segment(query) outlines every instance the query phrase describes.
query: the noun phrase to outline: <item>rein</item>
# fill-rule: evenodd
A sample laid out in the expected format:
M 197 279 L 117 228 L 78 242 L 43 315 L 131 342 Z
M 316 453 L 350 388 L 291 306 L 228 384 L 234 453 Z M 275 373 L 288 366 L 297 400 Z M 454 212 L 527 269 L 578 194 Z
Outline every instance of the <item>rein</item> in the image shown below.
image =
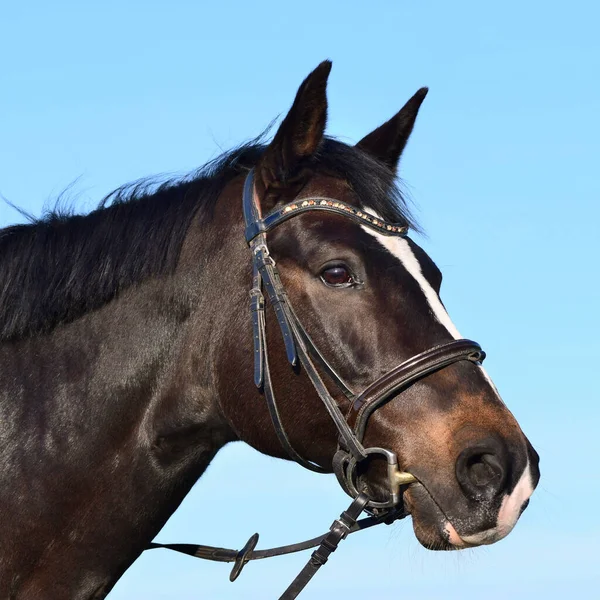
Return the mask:
M 330 555 L 337 547 L 339 543 L 349 535 L 383 523 L 390 524 L 398 518 L 403 518 L 404 514 L 390 514 L 383 516 L 370 516 L 358 520 L 358 516 L 362 513 L 368 500 L 367 495 L 361 494 L 353 502 L 332 524 L 329 532 L 302 542 L 261 550 L 255 550 L 259 537 L 258 532 L 252 535 L 240 550 L 236 550 L 210 546 L 193 544 L 170 544 L 152 543 L 145 549 L 167 549 L 175 551 L 194 557 L 219 562 L 234 563 L 229 578 L 231 582 L 235 581 L 246 564 L 251 560 L 256 560 L 289 554 L 317 547 L 307 564 L 280 598 L 284 600 L 296 598 L 319 568 L 327 561 Z
M 267 233 L 289 219 L 306 212 L 327 212 L 341 215 L 385 235 L 406 237 L 408 226 L 390 223 L 343 202 L 328 198 L 306 198 L 285 205 L 262 218 L 254 187 L 254 169 L 246 177 L 243 194 L 243 207 L 246 240 L 251 250 L 253 263 L 253 281 L 250 297 L 254 345 L 254 383 L 263 392 L 278 440 L 291 458 L 307 469 L 324 474 L 329 470 L 301 456 L 293 447 L 287 435 L 278 410 L 270 374 L 266 335 L 265 294 L 273 308 L 282 334 L 287 358 L 292 366 L 300 365 L 306 373 L 338 431 L 338 447 L 332 462 L 333 470 L 342 488 L 354 501 L 333 523 L 328 533 L 303 542 L 264 550 L 255 550 L 259 535 L 254 533 L 240 551 L 193 544 L 150 544 L 147 549 L 166 548 L 204 559 L 222 562 L 234 562 L 229 581 L 236 579 L 247 562 L 300 551 L 317 547 L 304 568 L 281 596 L 279 600 L 291 600 L 297 597 L 318 570 L 349 534 L 383 523 L 388 524 L 407 515 L 401 508 L 402 491 L 417 480 L 412 474 L 400 470 L 396 453 L 388 449 L 362 445 L 369 417 L 393 396 L 430 374 L 463 359 L 480 365 L 486 354 L 477 343 L 466 339 L 453 340 L 431 348 L 408 359 L 372 383 L 359 394 L 355 394 L 320 352 L 294 312 L 267 244 Z M 360 462 L 377 455 L 384 458 L 387 464 L 387 500 L 375 500 L 359 488 L 357 469 Z M 322 380 L 316 365 L 330 378 L 350 403 L 349 415 L 344 414 Z M 363 511 L 371 516 L 357 520 Z

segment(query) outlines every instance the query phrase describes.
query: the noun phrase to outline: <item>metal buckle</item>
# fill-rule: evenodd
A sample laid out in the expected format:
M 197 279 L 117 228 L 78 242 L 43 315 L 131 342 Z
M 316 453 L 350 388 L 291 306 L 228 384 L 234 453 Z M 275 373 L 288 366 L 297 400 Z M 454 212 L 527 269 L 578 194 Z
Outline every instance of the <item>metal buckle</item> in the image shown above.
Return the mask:
M 253 247 L 253 251 L 255 255 L 260 251 L 262 250 L 264 255 L 268 257 L 269 253 L 268 248 L 265 243 L 260 243 L 262 244 L 258 244 Z
M 264 296 L 261 289 L 255 287 L 250 290 L 249 294 L 251 303 L 251 307 L 252 311 L 263 310 L 264 308 Z

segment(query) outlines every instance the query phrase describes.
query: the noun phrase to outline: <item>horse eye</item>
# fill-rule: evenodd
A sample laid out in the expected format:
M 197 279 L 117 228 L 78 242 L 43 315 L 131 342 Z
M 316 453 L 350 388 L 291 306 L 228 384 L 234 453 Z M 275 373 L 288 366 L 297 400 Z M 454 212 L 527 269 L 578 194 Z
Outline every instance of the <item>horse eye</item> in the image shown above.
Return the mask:
M 330 286 L 337 287 L 346 287 L 351 285 L 355 282 L 353 277 L 345 266 L 341 265 L 329 267 L 321 271 L 321 278 L 324 283 Z

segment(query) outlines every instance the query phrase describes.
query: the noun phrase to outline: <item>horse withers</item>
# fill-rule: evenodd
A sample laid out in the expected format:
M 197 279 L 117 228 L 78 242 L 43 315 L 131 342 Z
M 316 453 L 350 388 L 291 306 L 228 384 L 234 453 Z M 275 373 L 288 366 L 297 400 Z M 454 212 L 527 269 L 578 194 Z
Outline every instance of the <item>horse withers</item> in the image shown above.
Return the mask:
M 539 480 L 538 457 L 480 363 L 484 355 L 477 344 L 462 339 L 440 300 L 441 272 L 408 233 L 417 227 L 395 183 L 396 169 L 427 90 L 419 90 L 395 116 L 353 146 L 326 137 L 326 85 L 331 63 L 325 61 L 303 81 L 292 106 L 270 144 L 250 143 L 223 155 L 190 177 L 156 185 L 144 181 L 118 189 L 88 216 L 50 214 L 36 222 L 0 229 L 0 511 L 3 517 L 0 541 L 0 597 L 102 599 L 166 522 L 221 447 L 240 439 L 266 454 L 298 461 L 314 470 L 336 473 L 345 490 L 373 513 L 411 514 L 416 537 L 428 548 L 449 550 L 493 543 L 510 533 Z

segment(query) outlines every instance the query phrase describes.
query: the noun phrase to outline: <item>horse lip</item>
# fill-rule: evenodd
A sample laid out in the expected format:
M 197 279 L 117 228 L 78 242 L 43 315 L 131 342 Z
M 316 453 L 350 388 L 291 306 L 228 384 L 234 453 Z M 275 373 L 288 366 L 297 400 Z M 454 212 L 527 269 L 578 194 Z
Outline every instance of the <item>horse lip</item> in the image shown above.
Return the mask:
M 428 489 L 426 485 L 419 480 L 418 480 L 409 486 L 409 490 L 412 485 L 419 486 L 425 491 L 428 497 L 436 507 L 446 521 L 451 522 L 444 511 L 435 499 L 432 493 Z
M 432 494 L 419 479 L 416 482 L 409 485 L 406 491 L 411 491 L 414 485 L 414 490 L 424 490 L 427 500 L 438 514 L 439 521 L 434 523 L 437 533 L 446 545 L 446 550 L 455 550 L 462 549 L 470 545 L 464 542 L 457 533 L 451 522 Z M 413 512 L 415 505 L 415 500 L 410 493 L 408 494 L 403 494 L 405 509 L 407 513 L 413 515 L 413 524 L 420 525 L 415 520 L 415 516 Z M 427 545 L 417 536 L 420 542 L 427 547 Z
M 430 502 L 434 505 L 444 521 L 442 524 L 438 523 L 438 531 L 444 538 L 449 548 L 458 550 L 492 544 L 501 539 L 507 535 L 501 533 L 496 527 L 476 534 L 463 536 L 458 533 L 452 522 L 438 503 L 433 495 L 424 484 L 419 481 L 414 485 L 420 485 L 425 492 Z M 405 508 L 408 514 L 412 514 L 411 509 L 414 501 L 409 495 L 405 501 Z

